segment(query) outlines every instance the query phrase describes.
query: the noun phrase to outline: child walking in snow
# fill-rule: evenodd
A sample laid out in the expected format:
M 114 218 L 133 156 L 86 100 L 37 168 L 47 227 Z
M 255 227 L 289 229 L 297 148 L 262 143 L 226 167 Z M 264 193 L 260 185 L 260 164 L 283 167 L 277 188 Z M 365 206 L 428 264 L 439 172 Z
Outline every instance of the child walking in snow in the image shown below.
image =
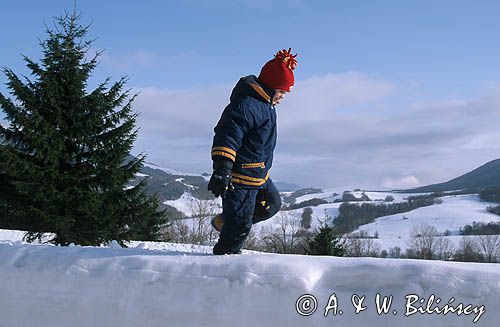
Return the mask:
M 233 89 L 229 103 L 224 110 L 216 126 L 211 155 L 213 162 L 213 172 L 207 188 L 217 197 L 222 196 L 223 212 L 212 220 L 212 225 L 221 232 L 219 239 L 212 252 L 218 255 L 239 253 L 253 224 L 268 219 L 276 214 L 281 206 L 280 195 L 269 176 L 269 171 L 272 165 L 277 134 L 276 123 L 276 107 L 290 90 L 294 84 L 294 70 L 297 66 L 296 55 L 292 55 L 291 49 L 279 51 L 272 60 L 268 61 L 262 68 L 258 77 L 252 75 L 241 78 Z

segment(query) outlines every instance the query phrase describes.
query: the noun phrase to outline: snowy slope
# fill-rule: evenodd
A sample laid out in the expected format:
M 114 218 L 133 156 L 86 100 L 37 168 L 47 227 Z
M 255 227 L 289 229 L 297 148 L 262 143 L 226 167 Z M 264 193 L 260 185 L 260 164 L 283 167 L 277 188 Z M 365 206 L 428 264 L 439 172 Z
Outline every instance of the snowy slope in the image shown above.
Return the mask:
M 418 208 L 410 212 L 378 218 L 375 222 L 364 226 L 359 229 L 372 233 L 380 227 L 386 235 L 395 236 L 404 235 L 410 230 L 412 226 L 423 222 L 431 224 L 441 231 L 449 230 L 455 235 L 459 235 L 459 228 L 467 224 L 472 224 L 473 221 L 489 221 L 500 220 L 500 217 L 490 213 L 486 209 L 487 206 L 493 204 L 480 201 L 478 195 L 461 195 L 457 196 L 447 196 L 441 198 L 443 203 L 426 207 Z
M 473 326 L 473 319 L 479 319 L 475 326 L 496 326 L 499 318 L 500 295 L 500 265 L 388 259 L 363 259 L 264 254 L 246 254 L 234 256 L 212 256 L 207 254 L 210 248 L 162 243 L 134 243 L 135 248 L 122 249 L 114 245 L 108 248 L 82 247 L 58 247 L 47 245 L 30 245 L 19 242 L 1 241 L 0 249 L 0 326 L 51 326 L 176 326 L 334 326 L 338 324 L 342 326 Z M 317 302 L 317 310 L 310 316 L 299 316 L 296 307 L 297 301 L 304 293 L 314 296 Z M 377 315 L 375 301 L 378 292 L 382 296 L 393 296 L 392 306 L 388 314 Z M 449 302 L 455 309 L 462 303 L 469 306 L 465 313 L 436 314 L 436 310 Z M 367 309 L 356 315 L 351 300 L 354 294 L 366 297 L 363 304 Z M 411 313 L 422 305 L 424 309 L 433 294 L 441 300 L 440 304 L 430 304 L 431 314 Z M 330 309 L 327 317 L 322 316 L 333 292 L 338 305 L 336 317 Z M 411 293 L 424 299 L 425 304 L 412 303 Z M 307 314 L 307 302 L 300 302 L 299 309 Z
M 443 203 L 421 208 L 405 213 L 382 217 L 377 219 L 373 223 L 361 226 L 358 230 L 367 232 L 371 235 L 378 231 L 379 239 L 374 240 L 380 244 L 382 249 L 388 249 L 392 247 L 397 246 L 404 250 L 408 248 L 408 244 L 411 239 L 411 233 L 414 226 L 421 224 L 427 224 L 435 227 L 439 233 L 450 231 L 452 236 L 447 238 L 456 246 L 460 240 L 459 229 L 467 224 L 472 225 L 473 222 L 485 222 L 500 221 L 500 217 L 489 212 L 485 209 L 493 203 L 481 202 L 478 195 L 459 195 L 442 197 Z
M 485 222 L 500 221 L 500 217 L 487 211 L 486 208 L 495 204 L 479 200 L 479 195 L 456 195 L 442 197 L 443 203 L 415 209 L 409 212 L 377 218 L 373 223 L 361 226 L 356 231 L 366 231 L 370 235 L 379 234 L 379 239 L 374 239 L 374 242 L 380 245 L 381 250 L 392 248 L 398 246 L 404 251 L 408 248 L 413 227 L 420 224 L 426 224 L 434 226 L 440 234 L 447 230 L 451 232 L 451 236 L 447 237 L 456 247 L 460 241 L 459 229 L 474 222 Z M 311 207 L 313 214 L 312 228 L 319 227 L 319 220 L 325 220 L 326 215 L 332 218 L 338 216 L 341 203 L 330 203 Z M 418 194 L 405 194 L 390 192 L 364 192 L 372 201 L 357 203 L 384 204 L 381 200 L 390 195 L 395 199 L 392 203 L 406 201 L 407 196 L 414 196 Z M 334 200 L 333 193 L 343 193 L 338 190 L 328 190 L 321 193 L 309 194 L 298 198 L 297 203 L 316 198 L 324 199 L 328 201 Z M 257 231 L 264 230 L 275 227 L 278 222 L 276 218 L 255 225 Z M 287 211 L 287 213 L 300 219 L 303 209 Z M 362 192 L 352 192 L 357 198 L 361 197 Z
M 220 197 L 213 200 L 202 200 L 198 199 L 188 192 L 184 192 L 180 198 L 175 200 L 169 200 L 162 202 L 165 204 L 173 207 L 184 214 L 185 216 L 190 217 L 199 210 L 200 205 L 207 208 L 210 208 L 217 213 L 222 211 L 222 201 Z
M 303 202 L 315 198 L 323 199 L 329 202 L 332 202 L 337 199 L 342 199 L 342 195 L 345 190 L 335 188 L 333 189 L 327 189 L 322 192 L 318 193 L 313 193 L 301 196 L 296 199 L 296 203 Z M 397 193 L 393 192 L 373 191 L 367 191 L 363 192 L 369 197 L 371 201 L 383 201 L 388 195 L 392 196 L 395 200 L 391 203 L 400 202 L 404 201 L 408 196 L 428 194 L 429 193 L 407 194 Z M 362 191 L 350 191 L 350 193 L 359 198 L 363 195 Z M 333 194 L 338 194 L 334 197 Z
M 185 172 L 174 169 L 161 167 L 155 164 L 148 162 L 144 162 L 144 166 L 147 167 L 154 169 L 158 169 L 172 175 L 185 176 L 198 176 L 202 177 L 206 180 L 208 181 L 210 177 L 211 176 L 206 176 L 199 174 L 195 173 Z
M 477 194 L 471 195 L 454 195 L 441 197 L 442 203 L 426 207 L 418 208 L 409 212 L 377 218 L 373 223 L 361 226 L 354 232 L 365 231 L 371 236 L 378 232 L 379 238 L 372 240 L 380 246 L 380 250 L 388 250 L 398 246 L 403 252 L 409 247 L 413 227 L 422 224 L 427 224 L 435 227 L 440 234 L 448 230 L 452 234 L 446 237 L 456 249 L 462 237 L 459 233 L 459 229 L 474 222 L 485 222 L 500 221 L 500 217 L 487 211 L 486 208 L 494 204 L 480 200 Z M 320 193 L 308 194 L 297 198 L 296 204 L 316 197 L 331 202 L 309 208 L 313 210 L 312 229 L 319 227 L 321 221 L 325 221 L 330 224 L 335 217 L 339 215 L 340 202 L 331 203 L 341 196 L 333 196 L 334 193 L 340 194 L 344 192 L 337 189 L 328 189 Z M 380 205 L 406 201 L 407 197 L 421 194 L 405 194 L 390 192 L 373 192 L 364 192 L 373 201 L 360 202 Z M 173 201 L 165 202 L 183 212 L 188 216 L 192 215 L 190 209 L 197 200 L 186 192 L 180 199 Z M 280 221 L 277 216 L 255 225 L 253 229 L 258 235 L 280 227 Z M 303 208 L 282 212 L 298 222 L 294 228 L 298 228 Z M 220 197 L 213 201 L 206 201 L 216 213 L 222 212 Z M 395 201 L 388 203 L 382 202 L 388 196 L 392 196 Z M 189 226 L 194 226 L 190 218 L 183 221 Z M 362 192 L 350 192 L 360 199 Z

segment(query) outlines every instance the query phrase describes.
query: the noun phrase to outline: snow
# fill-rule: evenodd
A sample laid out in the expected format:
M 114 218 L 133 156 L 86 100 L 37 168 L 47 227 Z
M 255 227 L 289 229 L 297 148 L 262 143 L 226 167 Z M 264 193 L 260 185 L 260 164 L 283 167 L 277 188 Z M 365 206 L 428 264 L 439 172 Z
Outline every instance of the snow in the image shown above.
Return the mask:
M 404 252 L 410 245 L 413 227 L 422 224 L 434 226 L 440 234 L 449 230 L 452 235 L 446 237 L 456 248 L 462 238 L 459 234 L 459 230 L 468 224 L 472 225 L 473 221 L 486 223 L 496 221 L 500 221 L 500 217 L 487 211 L 487 207 L 495 204 L 480 200 L 477 194 L 470 195 L 452 195 L 441 197 L 442 203 L 416 209 L 409 212 L 377 218 L 373 223 L 360 226 L 355 232 L 364 231 L 372 236 L 377 232 L 380 236 L 372 241 L 379 245 L 381 250 L 388 250 L 397 246 Z M 329 203 L 312 207 L 312 229 L 319 227 L 321 221 L 325 221 L 326 217 L 334 218 L 339 215 L 339 208 L 342 203 L 331 203 L 337 198 L 342 198 L 343 191 L 337 188 L 325 190 L 319 193 L 309 194 L 297 198 L 296 204 L 315 198 L 326 199 Z M 365 191 L 365 194 L 372 200 L 363 202 L 352 202 L 350 203 L 381 205 L 405 202 L 409 196 L 425 195 L 430 193 L 407 194 L 385 191 Z M 278 220 L 271 219 L 255 226 L 256 232 L 264 232 L 277 227 Z M 285 212 L 300 221 L 304 208 L 293 210 Z M 358 198 L 362 196 L 362 190 L 349 192 Z M 395 200 L 391 202 L 382 201 L 388 196 L 392 196 Z M 340 194 L 336 197 L 332 197 L 333 193 Z M 331 219 L 326 221 L 331 224 Z
M 185 216 L 189 217 L 193 215 L 200 206 L 208 208 L 211 208 L 216 211 L 222 211 L 222 202 L 220 198 L 212 200 L 201 200 L 195 197 L 189 192 L 184 192 L 180 198 L 176 200 L 169 200 L 162 202 L 165 204 L 173 207 L 184 214 Z
M 195 188 L 195 186 L 188 184 L 187 185 L 184 181 L 184 178 L 179 178 L 175 179 L 175 181 L 181 183 L 187 187 L 188 187 L 188 189 L 194 190 Z
M 344 191 L 338 188 L 333 189 L 326 189 L 319 193 L 308 194 L 297 198 L 296 203 L 303 202 L 315 198 L 323 199 L 330 203 L 323 204 L 316 206 L 310 206 L 312 213 L 311 230 L 318 228 L 325 222 L 331 225 L 334 218 L 339 215 L 339 208 L 342 202 L 332 202 L 337 199 L 341 199 Z M 368 191 L 364 192 L 372 201 L 356 202 L 349 202 L 358 204 L 367 203 L 377 205 L 381 205 L 402 202 L 406 201 L 409 196 L 423 195 L 425 193 L 417 194 L 404 194 L 392 192 Z M 255 225 L 254 229 L 258 235 L 279 227 L 279 220 L 273 218 Z M 282 213 L 297 221 L 300 221 L 304 208 L 300 208 L 294 210 L 282 211 Z M 390 237 L 391 242 L 381 243 L 383 249 L 388 249 L 395 244 L 405 243 L 409 238 L 403 240 L 397 237 L 396 238 Z M 363 191 L 350 191 L 356 198 L 361 198 Z M 384 202 L 385 198 L 389 195 L 393 197 L 395 201 L 389 202 Z M 298 222 L 296 226 L 301 226 Z M 391 245 L 388 247 L 383 247 L 387 245 Z M 401 248 L 407 248 L 406 245 Z M 336 192 L 337 196 L 333 196 Z M 364 225 L 364 227 L 369 225 Z
M 161 167 L 155 164 L 147 162 L 144 162 L 144 166 L 147 167 L 154 169 L 158 169 L 163 171 L 169 174 L 179 176 L 198 176 L 206 178 L 200 174 L 185 172 L 170 168 L 167 168 Z
M 379 239 L 372 239 L 374 243 L 379 245 L 380 250 L 388 250 L 398 246 L 403 252 L 408 249 L 412 239 L 412 229 L 419 224 L 427 224 L 435 227 L 439 233 L 450 231 L 451 235 L 446 237 L 456 249 L 462 238 L 459 234 L 459 229 L 474 222 L 481 222 L 486 223 L 494 221 L 500 221 L 500 217 L 487 211 L 486 208 L 495 204 L 482 201 L 476 193 L 471 195 L 454 195 L 441 197 L 442 203 L 415 209 L 409 212 L 377 218 L 373 223 L 361 226 L 354 232 L 365 231 L 372 237 L 377 231 Z M 333 203 L 332 202 L 312 207 L 311 231 L 317 228 L 324 222 L 331 224 L 333 219 L 339 215 L 339 209 L 341 202 Z M 409 196 L 423 195 L 429 193 L 405 194 L 390 192 L 366 191 L 365 194 L 373 201 L 357 202 L 351 202 L 360 204 L 365 203 L 381 205 L 406 201 Z M 199 201 L 192 197 L 187 191 L 179 200 L 165 202 L 190 217 L 194 201 Z M 280 221 L 276 216 L 266 221 L 258 223 L 253 229 L 259 237 L 270 231 L 280 228 Z M 320 198 L 329 201 L 334 201 L 333 193 L 343 194 L 339 189 L 329 189 L 319 193 L 310 194 L 299 197 L 297 203 L 309 200 L 313 198 Z M 277 214 L 283 214 L 296 221 L 296 226 L 289 226 L 289 233 L 300 226 L 300 221 L 304 208 L 293 210 L 283 211 Z M 220 197 L 209 204 L 213 209 L 215 214 L 222 212 Z M 190 218 L 183 221 L 189 226 L 197 225 Z M 381 202 L 388 196 L 393 196 L 395 200 L 391 202 Z M 350 192 L 357 197 L 361 197 L 362 192 Z
M 333 202 L 336 198 L 341 198 L 342 196 L 343 191 L 341 191 L 337 189 L 327 189 L 322 192 L 318 193 L 312 193 L 301 196 L 296 198 L 295 203 L 300 203 L 314 198 L 318 198 Z M 334 193 L 338 194 L 337 196 L 333 196 Z
M 391 196 L 395 199 L 392 203 L 407 201 L 408 196 L 424 195 L 430 193 L 407 194 L 394 192 L 384 191 L 350 191 L 345 189 L 337 188 L 330 189 L 326 189 L 321 192 L 308 194 L 301 196 L 296 199 L 295 203 L 303 202 L 315 198 L 319 198 L 331 202 L 342 198 L 343 193 L 346 191 L 354 195 L 355 197 L 360 198 L 362 197 L 363 193 L 369 197 L 371 201 L 384 201 L 387 196 Z M 332 194 L 338 194 L 335 196 Z
M 0 281 L 0 326 L 185 326 L 331 326 L 337 323 L 344 326 L 368 325 L 373 326 L 470 326 L 475 318 L 478 326 L 495 326 L 499 316 L 496 310 L 500 304 L 500 265 L 391 259 L 315 257 L 295 255 L 262 254 L 246 252 L 242 255 L 226 256 L 209 255 L 211 248 L 200 246 L 146 242 L 133 242 L 130 248 L 122 249 L 114 245 L 107 247 L 64 247 L 21 243 L 17 232 L 0 231 Z M 441 307 L 450 302 L 454 306 L 471 304 L 467 315 L 427 313 L 405 316 L 406 309 L 410 313 L 413 305 L 405 298 L 413 293 L 427 301 L 434 295 L 442 300 L 440 305 L 432 304 L 432 308 Z M 316 312 L 309 316 L 300 316 L 296 310 L 296 301 L 304 294 L 314 295 L 318 304 Z M 382 296 L 393 296 L 393 306 L 388 314 L 377 315 L 375 303 L 377 292 Z M 365 297 L 366 310 L 355 315 L 351 300 L 354 294 Z M 332 294 L 343 314 L 334 316 L 332 309 L 326 318 L 323 314 Z
M 430 193 L 424 193 L 406 194 L 394 192 L 369 191 L 368 191 L 364 193 L 373 201 L 383 201 L 388 196 L 392 196 L 394 199 L 394 201 L 388 202 L 385 204 L 395 203 L 399 203 L 403 202 L 407 200 L 409 196 L 413 196 L 426 195 Z M 357 194 L 356 197 L 361 197 L 361 194 Z
M 485 264 L 393 259 L 320 257 L 270 254 L 244 250 L 243 255 L 213 256 L 211 247 L 199 245 L 134 241 L 124 250 L 115 241 L 107 247 L 58 246 L 23 242 L 23 231 L 0 230 L 0 326 L 178 326 L 329 326 L 333 325 L 352 326 L 497 326 L 500 303 L 500 264 Z M 462 237 L 458 235 L 459 228 L 474 222 L 500 221 L 499 217 L 485 210 L 492 203 L 482 202 L 477 195 L 453 195 L 442 197 L 442 203 L 400 214 L 378 218 L 375 222 L 358 228 L 372 235 L 377 231 L 380 238 L 375 240 L 383 250 L 398 246 L 404 251 L 408 246 L 413 226 L 423 223 L 433 225 L 440 232 L 450 230 L 453 236 L 446 237 L 456 245 Z M 340 203 L 329 203 L 313 207 L 313 229 L 326 215 L 336 217 Z M 307 294 L 314 296 L 318 309 L 309 316 L 301 316 L 297 311 L 297 300 Z M 387 314 L 378 314 L 376 308 L 377 293 L 381 296 L 393 296 L 393 305 Z M 195 200 L 188 191 L 179 199 L 168 203 L 187 213 Z M 398 201 L 404 201 L 408 194 L 366 191 L 373 204 L 391 194 Z M 311 194 L 301 197 L 301 202 L 316 197 L 334 201 L 333 190 L 326 190 L 318 194 Z M 274 218 L 256 225 L 256 230 L 277 227 L 278 219 Z M 438 314 L 446 306 L 459 310 L 461 302 L 466 309 L 460 316 L 456 313 Z M 363 297 L 366 310 L 356 314 L 352 301 Z M 323 316 L 329 300 L 337 301 L 339 311 L 330 310 Z M 210 203 L 215 211 L 220 211 L 220 198 Z M 299 219 L 303 208 L 287 212 Z M 358 198 L 362 192 L 351 192 Z M 419 299 L 412 304 L 413 295 Z M 418 307 L 421 312 L 412 312 Z
M 478 195 L 454 195 L 442 197 L 443 203 L 425 207 L 418 208 L 409 212 L 378 218 L 373 223 L 361 226 L 357 231 L 366 231 L 370 236 L 377 232 L 380 238 L 373 240 L 380 245 L 382 249 L 389 249 L 396 246 L 400 247 L 403 251 L 408 248 L 413 227 L 422 224 L 427 224 L 435 227 L 439 233 L 450 231 L 453 236 L 447 237 L 456 247 L 461 239 L 459 235 L 459 229 L 468 224 L 470 225 L 474 222 L 485 222 L 500 221 L 500 217 L 487 211 L 486 208 L 494 204 L 480 201 Z

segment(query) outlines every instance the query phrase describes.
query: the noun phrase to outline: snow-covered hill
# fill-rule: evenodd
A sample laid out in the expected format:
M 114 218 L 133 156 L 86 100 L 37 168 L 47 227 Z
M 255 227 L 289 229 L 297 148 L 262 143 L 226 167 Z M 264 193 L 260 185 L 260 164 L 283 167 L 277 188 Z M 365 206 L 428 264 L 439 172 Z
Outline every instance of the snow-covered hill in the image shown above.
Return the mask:
M 148 162 L 144 162 L 144 167 L 147 167 L 153 169 L 160 170 L 168 174 L 178 176 L 201 176 L 207 180 L 208 182 L 209 178 L 209 175 L 208 178 L 205 175 L 201 174 L 193 173 L 180 171 L 176 169 L 171 168 L 167 168 L 161 167 L 153 163 Z
M 399 247 L 404 252 L 411 242 L 413 228 L 422 224 L 434 226 L 438 233 L 449 232 L 447 238 L 456 249 L 462 237 L 458 232 L 466 225 L 475 222 L 500 222 L 500 217 L 487 211 L 487 207 L 496 204 L 481 201 L 478 195 L 471 195 L 453 195 L 441 197 L 442 203 L 416 209 L 409 212 L 377 218 L 373 223 L 361 226 L 355 232 L 363 231 L 372 236 L 377 233 L 378 237 L 372 241 L 379 246 L 381 250 L 388 250 L 395 247 Z M 322 199 L 329 202 L 316 206 L 311 206 L 312 212 L 312 229 L 319 226 L 321 221 L 326 221 L 331 224 L 334 218 L 339 215 L 339 207 L 342 202 L 333 202 L 342 197 L 343 190 L 335 189 L 330 189 L 317 193 L 304 195 L 296 199 L 296 203 L 307 201 L 315 198 Z M 360 202 L 380 205 L 387 196 L 392 196 L 394 199 L 393 203 L 406 201 L 407 197 L 417 194 L 404 194 L 393 192 L 364 192 L 372 201 Z M 190 216 L 193 203 L 200 201 L 185 193 L 180 199 L 166 202 L 170 205 Z M 254 231 L 258 234 L 262 234 L 279 227 L 280 220 L 275 217 L 254 226 Z M 283 212 L 293 219 L 300 220 L 304 208 Z M 222 212 L 220 198 L 213 201 L 206 201 L 215 212 Z M 362 191 L 351 193 L 359 199 L 362 195 Z M 185 221 L 188 226 L 194 225 L 189 219 Z
M 408 248 L 411 241 L 411 235 L 414 227 L 423 224 L 434 226 L 438 232 L 447 234 L 446 239 L 456 248 L 462 238 L 458 231 L 466 225 L 475 222 L 487 223 L 500 221 L 500 217 L 487 211 L 487 207 L 494 204 L 481 201 L 477 195 L 442 196 L 443 203 L 421 208 L 409 212 L 377 218 L 373 223 L 359 227 L 355 232 L 366 232 L 372 236 L 377 234 L 379 238 L 371 240 L 382 250 L 389 250 L 397 246 L 403 252 Z M 215 214 L 222 211 L 221 199 L 209 200 L 199 200 L 199 194 L 193 194 L 201 189 L 205 190 L 205 183 L 210 178 L 208 174 L 201 175 L 182 172 L 170 169 L 162 168 L 147 162 L 145 166 L 174 176 L 169 183 L 175 183 L 170 193 L 176 193 L 175 197 L 163 201 L 164 204 L 176 209 L 185 217 L 195 216 L 201 205 Z M 310 207 L 312 211 L 312 229 L 318 227 L 321 222 L 333 223 L 333 219 L 339 215 L 340 200 L 346 188 L 330 188 L 317 193 L 309 193 L 295 198 L 295 204 L 315 199 L 321 199 L 328 203 Z M 386 197 L 393 197 L 392 203 L 404 202 L 410 196 L 421 195 L 430 193 L 402 193 L 386 191 L 382 192 L 372 191 L 351 191 L 350 193 L 359 199 L 365 195 L 371 200 L 362 203 L 383 204 Z M 255 226 L 254 231 L 258 234 L 263 234 L 279 227 L 280 221 L 275 218 Z M 303 212 L 303 208 L 285 212 L 293 219 L 299 220 Z M 191 177 L 203 178 L 203 185 L 185 181 Z M 197 225 L 189 220 L 185 221 L 188 227 Z M 282 192 L 282 197 L 289 196 L 294 192 Z M 184 192 L 179 192 L 178 188 L 183 188 Z M 164 186 L 160 184 L 159 189 Z
M 358 230 L 366 231 L 372 236 L 376 231 L 380 237 L 376 241 L 385 249 L 397 246 L 403 249 L 407 248 L 410 241 L 413 227 L 422 224 L 427 224 L 435 227 L 440 234 L 448 231 L 452 234 L 447 237 L 453 244 L 457 245 L 460 239 L 459 230 L 467 224 L 472 225 L 473 222 L 485 222 L 500 221 L 500 217 L 491 213 L 485 209 L 493 203 L 484 202 L 480 200 L 478 195 L 458 195 L 456 196 L 448 196 L 442 197 L 443 203 L 416 209 L 406 213 L 398 214 L 379 218 L 373 223 L 361 226 Z
M 389 259 L 364 259 L 245 253 L 231 256 L 214 256 L 207 254 L 211 248 L 164 243 L 134 242 L 129 249 L 122 249 L 115 245 L 108 247 L 62 247 L 26 244 L 16 240 L 22 234 L 0 231 L 0 281 L 0 326 L 48 326 L 52 327 L 63 326 L 198 326 L 366 326 L 497 326 L 500 303 L 500 265 Z M 382 297 L 392 297 L 392 304 L 387 313 L 377 314 L 377 293 Z M 355 314 L 355 304 L 366 309 Z M 444 314 L 446 308 L 453 311 Z M 333 306 L 325 312 L 328 304 Z

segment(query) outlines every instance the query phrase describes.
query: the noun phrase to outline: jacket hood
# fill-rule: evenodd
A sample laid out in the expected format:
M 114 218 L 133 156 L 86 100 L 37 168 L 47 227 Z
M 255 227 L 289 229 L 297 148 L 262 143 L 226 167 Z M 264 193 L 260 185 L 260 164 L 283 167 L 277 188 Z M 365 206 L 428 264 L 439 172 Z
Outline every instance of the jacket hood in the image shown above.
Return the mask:
M 246 96 L 250 96 L 270 104 L 273 97 L 275 93 L 274 89 L 269 88 L 260 82 L 257 77 L 253 75 L 249 75 L 241 78 L 233 89 L 230 99 L 231 102 L 235 101 L 238 98 Z

